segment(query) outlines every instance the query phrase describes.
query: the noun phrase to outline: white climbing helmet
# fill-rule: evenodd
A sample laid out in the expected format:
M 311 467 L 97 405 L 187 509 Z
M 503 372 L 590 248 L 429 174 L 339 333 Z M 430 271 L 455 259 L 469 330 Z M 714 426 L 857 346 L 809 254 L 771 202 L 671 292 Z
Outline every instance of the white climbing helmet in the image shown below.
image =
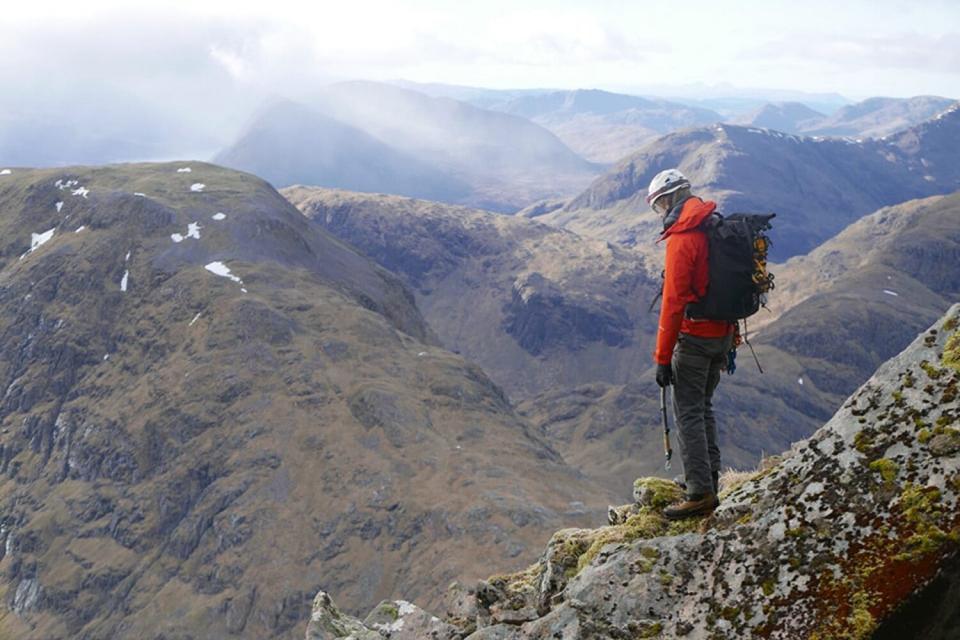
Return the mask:
M 685 187 L 690 187 L 690 182 L 678 169 L 667 169 L 657 174 L 652 180 L 648 188 L 648 194 L 646 201 L 650 206 L 660 197 L 678 190 Z

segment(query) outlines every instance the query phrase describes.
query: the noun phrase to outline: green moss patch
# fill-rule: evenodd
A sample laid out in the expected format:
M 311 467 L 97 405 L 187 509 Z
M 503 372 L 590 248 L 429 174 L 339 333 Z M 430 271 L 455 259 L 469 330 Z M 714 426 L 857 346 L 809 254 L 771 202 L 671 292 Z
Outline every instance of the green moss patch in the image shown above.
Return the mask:
M 886 484 L 892 484 L 896 478 L 899 468 L 895 462 L 886 458 L 881 458 L 870 463 L 869 468 L 873 471 L 879 473 Z
M 635 480 L 633 494 L 636 501 L 641 507 L 651 507 L 655 509 L 661 509 L 673 503 L 680 501 L 685 497 L 682 489 L 673 481 L 655 477 L 643 477 Z
M 944 374 L 945 370 L 937 366 L 926 360 L 923 360 L 920 364 L 921 367 L 930 379 L 937 380 Z
M 896 556 L 896 559 L 910 561 L 919 559 L 938 550 L 947 542 L 958 543 L 960 536 L 955 532 L 947 533 L 940 528 L 939 524 L 943 514 L 940 489 L 933 487 L 923 487 L 909 482 L 900 495 L 900 509 L 906 522 L 911 526 L 912 533 L 904 542 L 904 551 Z
M 948 339 L 945 346 L 945 350 L 941 360 L 943 365 L 959 373 L 960 373 L 960 331 L 955 331 Z
M 664 626 L 660 622 L 656 622 L 639 626 L 635 632 L 635 638 L 644 639 L 654 638 L 661 634 Z

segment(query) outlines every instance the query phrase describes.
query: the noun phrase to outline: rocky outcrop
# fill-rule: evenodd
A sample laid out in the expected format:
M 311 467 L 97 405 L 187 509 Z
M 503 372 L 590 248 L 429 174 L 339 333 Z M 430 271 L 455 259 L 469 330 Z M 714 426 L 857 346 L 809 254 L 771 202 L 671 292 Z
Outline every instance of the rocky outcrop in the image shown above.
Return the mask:
M 960 303 L 900 354 L 883 365 L 812 438 L 797 443 L 772 465 L 722 490 L 722 504 L 711 517 L 670 523 L 662 517 L 661 508 L 679 495 L 679 488 L 666 480 L 638 480 L 634 504 L 611 510 L 609 526 L 598 529 L 566 529 L 555 534 L 538 562 L 524 571 L 481 581 L 473 591 L 454 587 L 450 595 L 469 619 L 449 615 L 448 622 L 459 625 L 459 637 L 472 639 L 529 640 L 536 638 L 699 638 L 862 639 L 896 630 L 901 612 L 917 603 L 960 548 Z M 381 637 L 414 638 L 382 631 Z M 926 602 L 944 602 L 944 597 L 931 595 Z

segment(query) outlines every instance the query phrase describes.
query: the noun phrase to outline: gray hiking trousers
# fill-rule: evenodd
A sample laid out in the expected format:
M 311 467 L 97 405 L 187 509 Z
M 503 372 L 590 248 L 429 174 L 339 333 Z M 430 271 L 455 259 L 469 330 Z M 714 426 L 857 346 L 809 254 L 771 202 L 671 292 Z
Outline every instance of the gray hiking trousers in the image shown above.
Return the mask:
M 672 365 L 674 380 L 674 405 L 679 446 L 689 496 L 713 491 L 711 472 L 720 470 L 721 463 L 716 424 L 712 404 L 712 396 L 720 380 L 721 372 L 726 366 L 728 352 L 732 347 L 733 338 L 732 334 L 722 338 L 704 338 L 681 333 L 672 357 Z

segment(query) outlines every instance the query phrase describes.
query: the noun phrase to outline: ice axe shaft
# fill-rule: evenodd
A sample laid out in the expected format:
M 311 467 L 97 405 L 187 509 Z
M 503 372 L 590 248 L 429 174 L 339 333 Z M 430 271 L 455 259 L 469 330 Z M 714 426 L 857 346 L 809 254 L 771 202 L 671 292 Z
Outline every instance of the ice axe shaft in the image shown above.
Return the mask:
M 670 471 L 671 467 L 672 450 L 669 435 L 669 427 L 667 415 L 667 387 L 663 386 L 660 390 L 660 406 L 664 432 L 663 437 L 665 457 L 665 469 Z

